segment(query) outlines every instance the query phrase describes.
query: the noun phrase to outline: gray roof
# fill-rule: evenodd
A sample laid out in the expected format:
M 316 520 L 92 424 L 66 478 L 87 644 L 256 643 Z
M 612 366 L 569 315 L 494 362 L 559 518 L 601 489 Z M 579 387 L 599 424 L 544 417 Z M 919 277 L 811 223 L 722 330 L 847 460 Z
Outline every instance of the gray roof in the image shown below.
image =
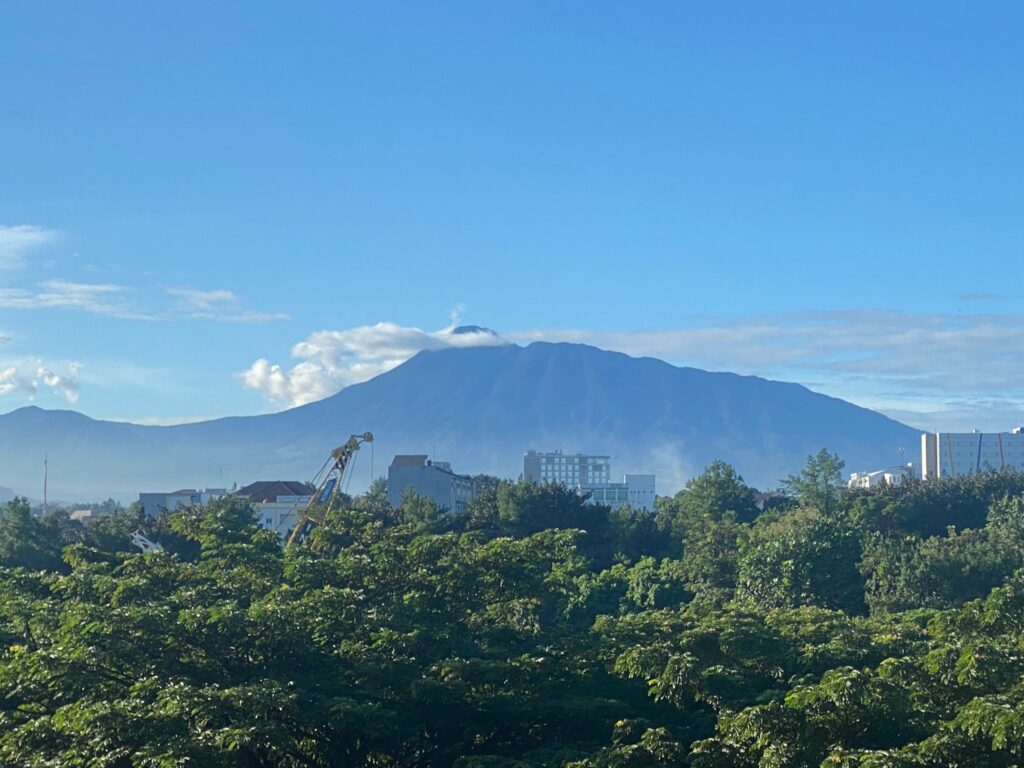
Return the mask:
M 308 483 L 297 481 L 288 481 L 276 480 L 274 481 L 258 481 L 250 484 L 236 491 L 234 495 L 248 498 L 253 502 L 275 501 L 279 496 L 311 496 L 316 492 L 316 488 Z
M 421 467 L 426 465 L 429 456 L 425 455 L 395 455 L 391 465 L 395 467 Z

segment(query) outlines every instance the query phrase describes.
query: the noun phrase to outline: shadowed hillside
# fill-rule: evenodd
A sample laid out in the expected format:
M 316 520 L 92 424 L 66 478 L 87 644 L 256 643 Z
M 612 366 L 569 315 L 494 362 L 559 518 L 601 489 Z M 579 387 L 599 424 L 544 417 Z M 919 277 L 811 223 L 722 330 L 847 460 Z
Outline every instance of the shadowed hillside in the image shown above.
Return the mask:
M 901 447 L 912 457 L 919 432 L 877 413 L 788 383 L 675 366 L 650 358 L 636 358 L 583 345 L 536 343 L 523 347 L 512 345 L 422 352 L 396 369 L 323 400 L 275 414 L 229 418 L 171 427 L 152 427 L 93 420 L 74 412 L 24 408 L 0 417 L 0 482 L 20 493 L 40 494 L 42 454 L 49 453 L 51 495 L 65 497 L 133 497 L 139 490 L 244 483 L 259 479 L 309 479 L 330 450 L 352 432 L 374 431 L 375 474 L 383 474 L 393 453 L 433 451 L 438 459 L 451 460 L 456 471 L 518 476 L 523 450 L 531 448 L 610 453 L 615 473 L 651 470 L 659 474 L 659 492 L 672 492 L 716 457 L 732 463 L 754 485 L 770 488 L 823 446 L 843 456 L 849 469 L 872 469 L 897 463 Z M 356 483 L 369 478 L 369 457 L 360 457 Z

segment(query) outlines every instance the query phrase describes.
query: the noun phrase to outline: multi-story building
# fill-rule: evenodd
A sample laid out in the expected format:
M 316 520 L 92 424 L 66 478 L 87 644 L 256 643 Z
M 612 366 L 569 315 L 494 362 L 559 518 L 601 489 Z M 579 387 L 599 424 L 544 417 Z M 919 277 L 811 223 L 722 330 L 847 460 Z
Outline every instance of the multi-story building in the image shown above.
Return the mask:
M 207 504 L 211 501 L 227 495 L 226 489 L 184 489 L 168 493 L 150 492 L 139 494 L 139 500 L 146 514 L 150 517 L 156 517 L 163 512 L 172 512 L 178 509 Z
M 914 469 L 912 464 L 869 472 L 856 472 L 851 474 L 848 483 L 848 488 L 874 488 L 884 483 L 891 486 L 901 484 L 914 477 Z
M 591 486 L 578 485 L 579 490 L 588 494 L 590 503 L 605 505 L 613 509 L 626 505 L 636 509 L 653 511 L 655 496 L 655 474 L 626 474 L 622 483 L 604 483 Z
M 298 515 L 305 507 L 316 490 L 312 485 L 298 481 L 258 481 L 232 492 L 222 489 L 207 489 L 201 490 L 185 489 L 169 493 L 140 493 L 139 498 L 147 515 L 155 517 L 165 511 L 173 512 L 178 509 L 207 504 L 212 501 L 229 495 L 247 500 L 250 504 L 260 525 L 284 538 L 288 535 L 296 523 Z
M 610 483 L 610 457 L 602 455 L 573 454 L 567 455 L 561 451 L 547 452 L 540 452 L 530 449 L 524 456 L 523 478 L 540 484 L 550 482 L 562 483 L 570 487 L 589 485 L 597 486 Z
M 987 433 L 976 431 L 969 433 L 945 433 L 923 434 L 921 438 L 921 473 L 923 479 L 961 475 L 1005 469 L 1024 471 L 1024 430 L 1015 427 L 1011 432 Z
M 266 529 L 275 532 L 283 540 L 297 523 L 298 516 L 307 505 L 316 490 L 312 485 L 299 481 L 258 481 L 236 491 L 233 495 L 249 501 L 260 525 Z
M 450 463 L 430 460 L 427 455 L 396 455 L 388 469 L 388 502 L 393 507 L 400 507 L 404 496 L 410 489 L 419 495 L 432 499 L 438 506 L 459 514 L 465 513 L 467 504 L 475 497 L 475 484 L 472 477 L 453 473 Z
M 605 455 L 572 454 L 567 456 L 560 451 L 546 452 L 528 450 L 524 455 L 523 478 L 538 483 L 555 482 L 587 494 L 590 503 L 605 505 L 614 509 L 628 504 L 632 508 L 653 511 L 655 496 L 655 474 L 626 474 L 622 483 L 610 481 L 610 457 Z

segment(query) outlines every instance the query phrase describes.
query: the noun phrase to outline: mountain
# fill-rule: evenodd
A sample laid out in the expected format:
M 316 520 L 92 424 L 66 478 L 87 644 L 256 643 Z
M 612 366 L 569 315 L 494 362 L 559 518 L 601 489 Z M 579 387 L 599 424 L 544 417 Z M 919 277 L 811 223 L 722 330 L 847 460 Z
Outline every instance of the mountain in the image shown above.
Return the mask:
M 258 480 L 311 478 L 334 447 L 353 433 L 373 431 L 376 443 L 361 452 L 354 477 L 356 485 L 365 485 L 373 474 L 383 474 L 394 453 L 427 453 L 452 462 L 454 471 L 518 476 L 527 447 L 610 454 L 613 473 L 653 471 L 659 475 L 658 491 L 669 494 L 716 457 L 732 463 L 752 485 L 770 487 L 802 466 L 807 456 L 825 446 L 845 458 L 848 470 L 874 469 L 898 463 L 901 447 L 913 458 L 920 432 L 877 413 L 794 384 L 675 366 L 653 358 L 636 358 L 579 344 L 537 342 L 525 347 L 506 345 L 423 351 L 395 369 L 317 402 L 277 413 L 162 427 L 93 420 L 77 412 L 22 408 L 0 417 L 0 481 L 23 493 L 38 494 L 44 452 L 49 455 L 51 497 L 134 499 L 139 491 L 242 484 Z

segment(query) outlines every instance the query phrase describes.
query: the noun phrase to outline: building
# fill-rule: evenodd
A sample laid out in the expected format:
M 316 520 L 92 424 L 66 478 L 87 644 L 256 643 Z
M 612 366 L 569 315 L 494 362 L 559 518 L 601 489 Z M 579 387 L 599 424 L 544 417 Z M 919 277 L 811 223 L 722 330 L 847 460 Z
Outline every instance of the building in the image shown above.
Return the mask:
M 891 486 L 901 484 L 914 477 L 914 469 L 912 463 L 904 466 L 896 466 L 891 468 L 869 472 L 851 473 L 848 488 L 874 488 L 884 483 Z
M 655 474 L 627 474 L 621 483 L 603 483 L 590 486 L 578 485 L 579 490 L 588 494 L 590 503 L 604 505 L 613 509 L 626 505 L 636 509 L 641 509 L 653 512 L 655 496 Z
M 655 498 L 655 474 L 626 474 L 621 483 L 610 481 L 610 457 L 605 455 L 572 454 L 567 456 L 560 451 L 540 452 L 530 449 L 524 455 L 523 479 L 539 483 L 555 482 L 588 494 L 590 503 L 605 505 L 614 509 L 628 504 L 632 508 L 653 511 Z
M 184 489 L 168 493 L 139 493 L 139 501 L 148 517 L 156 517 L 165 512 L 172 512 L 178 509 L 207 504 L 211 501 L 227 495 L 226 489 L 215 489 L 198 490 L 194 489 Z
M 563 483 L 570 488 L 584 485 L 598 486 L 610 483 L 610 456 L 577 454 L 567 455 L 561 451 L 547 452 L 540 452 L 530 449 L 524 455 L 524 465 L 523 478 L 541 484 L 549 482 Z
M 432 461 L 425 455 L 396 455 L 388 469 L 388 502 L 393 507 L 400 507 L 404 496 L 410 489 L 419 495 L 433 500 L 438 506 L 459 514 L 465 513 L 467 504 L 475 495 L 475 484 L 472 477 L 453 473 L 449 463 Z
M 87 526 L 99 519 L 100 515 L 92 509 L 87 508 L 71 511 L 68 518 L 85 526 Z
M 969 433 L 945 433 L 923 434 L 921 438 L 921 473 L 923 479 L 970 474 L 1005 469 L 1024 471 L 1024 431 L 1019 427 L 1010 432 L 994 433 L 983 433 L 977 430 Z
M 259 524 L 266 529 L 275 532 L 283 540 L 296 525 L 299 514 L 308 504 L 316 490 L 315 486 L 299 481 L 258 481 L 244 487 L 235 492 L 233 496 L 246 499 L 253 509 Z

